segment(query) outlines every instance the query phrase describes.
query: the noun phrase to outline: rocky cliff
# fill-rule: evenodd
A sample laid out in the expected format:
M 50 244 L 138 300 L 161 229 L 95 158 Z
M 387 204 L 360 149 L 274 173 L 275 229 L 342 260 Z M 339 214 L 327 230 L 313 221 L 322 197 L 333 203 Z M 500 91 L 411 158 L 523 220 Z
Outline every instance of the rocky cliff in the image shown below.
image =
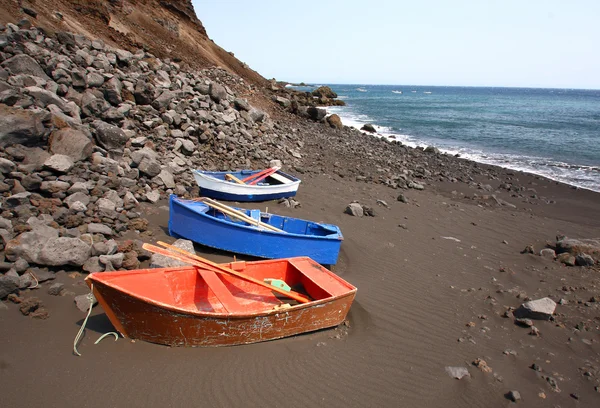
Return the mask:
M 267 82 L 257 73 L 213 42 L 208 36 L 201 22 L 197 17 L 190 0 L 139 0 L 135 1 L 121 0 L 100 1 L 66 0 L 31 0 L 27 1 L 13 0 L 0 0 L 0 24 L 16 23 L 25 18 L 29 19 L 34 26 L 42 28 L 50 33 L 58 31 L 65 31 L 84 35 L 89 38 L 103 40 L 106 44 L 134 52 L 138 49 L 142 49 L 162 59 L 169 58 L 175 61 L 188 63 L 193 69 L 217 66 L 237 75 L 256 85 L 263 85 Z

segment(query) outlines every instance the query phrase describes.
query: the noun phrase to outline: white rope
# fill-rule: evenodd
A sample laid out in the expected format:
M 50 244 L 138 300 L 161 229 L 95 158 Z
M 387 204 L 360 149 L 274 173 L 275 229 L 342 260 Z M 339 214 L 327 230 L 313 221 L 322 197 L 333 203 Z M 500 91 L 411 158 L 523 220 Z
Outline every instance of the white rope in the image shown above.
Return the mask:
M 81 356 L 77 349 L 77 345 L 85 329 L 86 324 L 88 319 L 91 314 L 91 313 L 94 303 L 92 298 L 93 294 L 93 284 L 91 284 L 91 291 L 89 295 L 88 296 L 90 300 L 90 304 L 88 312 L 86 317 L 74 341 L 73 348 L 74 353 L 78 356 Z
M 81 356 L 77 349 L 77 345 L 79 342 L 85 329 L 86 324 L 88 319 L 91 314 L 92 309 L 94 305 L 93 296 L 93 284 L 91 284 L 91 291 L 88 295 L 90 300 L 90 304 L 88 312 L 86 317 L 74 341 L 73 347 L 74 355 Z M 116 342 L 120 336 L 115 332 L 107 332 L 98 338 L 94 344 L 97 344 L 107 336 L 112 335 L 115 337 Z

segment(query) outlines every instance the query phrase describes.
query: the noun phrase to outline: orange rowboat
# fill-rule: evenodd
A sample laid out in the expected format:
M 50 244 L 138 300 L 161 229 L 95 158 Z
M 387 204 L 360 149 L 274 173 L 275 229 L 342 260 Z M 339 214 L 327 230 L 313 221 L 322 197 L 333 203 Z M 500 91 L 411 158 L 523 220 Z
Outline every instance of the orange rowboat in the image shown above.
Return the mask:
M 283 280 L 295 290 L 307 294 L 311 299 L 306 303 L 300 303 L 270 289 L 269 285 L 261 286 L 233 275 L 204 273 L 210 271 L 194 266 L 97 273 L 90 274 L 86 280 L 113 325 L 124 337 L 173 346 L 220 346 L 244 344 L 265 341 L 336 326 L 344 321 L 356 294 L 356 288 L 309 258 L 305 257 L 249 262 L 234 262 L 220 265 L 257 280 L 274 279 Z

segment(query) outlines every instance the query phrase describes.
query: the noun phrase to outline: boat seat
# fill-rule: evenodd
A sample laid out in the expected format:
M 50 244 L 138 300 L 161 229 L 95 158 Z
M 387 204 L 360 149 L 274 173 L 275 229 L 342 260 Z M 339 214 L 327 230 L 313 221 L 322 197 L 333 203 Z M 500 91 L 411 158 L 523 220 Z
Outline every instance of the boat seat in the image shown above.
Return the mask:
M 249 216 L 255 220 L 260 221 L 261 221 L 260 215 L 261 217 L 261 211 L 258 209 L 252 209 L 251 211 L 250 209 L 250 214 Z
M 282 175 L 277 173 L 274 173 L 269 176 L 270 177 L 282 183 L 283 184 L 287 184 L 292 183 L 292 180 Z
M 288 259 L 289 263 L 297 269 L 307 278 L 330 295 L 335 296 L 342 295 L 348 293 L 348 287 L 344 286 L 340 281 L 328 273 L 323 272 L 327 270 L 310 258 L 301 258 L 299 259 Z
M 247 309 L 239 303 L 216 273 L 212 271 L 198 268 L 198 272 L 214 295 L 226 310 L 228 313 L 235 314 L 247 312 Z

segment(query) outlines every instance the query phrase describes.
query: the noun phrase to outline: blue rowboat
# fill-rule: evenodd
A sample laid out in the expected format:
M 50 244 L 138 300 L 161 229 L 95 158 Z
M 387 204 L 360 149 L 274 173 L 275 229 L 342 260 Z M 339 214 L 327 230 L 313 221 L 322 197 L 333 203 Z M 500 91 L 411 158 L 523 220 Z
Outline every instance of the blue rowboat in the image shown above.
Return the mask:
M 336 264 L 343 237 L 339 227 L 335 225 L 320 223 L 262 212 L 258 210 L 235 209 L 252 218 L 282 230 L 282 233 L 261 228 L 244 221 L 232 218 L 200 201 L 185 200 L 171 194 L 170 201 L 169 234 L 174 237 L 185 238 L 206 246 L 222 250 L 264 258 L 283 258 L 299 256 L 307 256 L 324 265 Z
M 246 202 L 253 201 L 264 201 L 295 196 L 301 180 L 279 170 L 255 184 L 240 184 L 232 180 L 228 180 L 226 176 L 230 175 L 240 180 L 246 179 L 253 175 L 257 175 L 265 170 L 246 170 L 227 172 L 217 172 L 194 170 L 193 175 L 200 189 L 200 195 L 221 200 Z

